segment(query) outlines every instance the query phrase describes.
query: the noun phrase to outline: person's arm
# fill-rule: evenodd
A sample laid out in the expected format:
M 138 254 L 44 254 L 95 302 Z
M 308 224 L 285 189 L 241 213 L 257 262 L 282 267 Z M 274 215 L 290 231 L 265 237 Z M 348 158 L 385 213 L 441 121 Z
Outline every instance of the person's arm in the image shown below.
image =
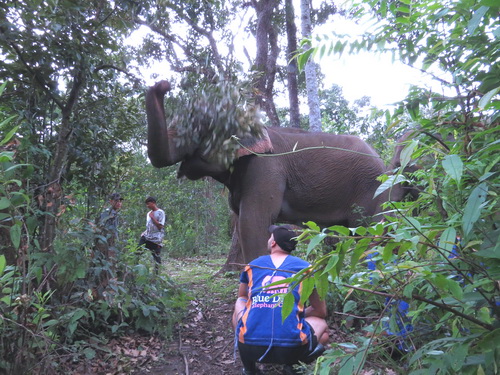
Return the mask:
M 232 321 L 233 329 L 235 329 L 237 324 L 239 320 L 243 314 L 245 307 L 249 297 L 248 296 L 248 284 L 244 283 L 240 283 L 239 285 L 238 292 L 238 297 L 235 303 L 234 311 Z
M 156 218 L 154 214 L 154 211 L 151 211 L 149 214 L 150 217 L 154 225 L 160 230 L 165 226 L 159 222 Z
M 305 317 L 314 316 L 320 318 L 325 319 L 327 315 L 326 303 L 325 301 L 320 299 L 319 295 L 316 290 L 313 290 L 312 294 L 310 295 L 309 300 L 310 306 L 307 307 L 305 311 Z

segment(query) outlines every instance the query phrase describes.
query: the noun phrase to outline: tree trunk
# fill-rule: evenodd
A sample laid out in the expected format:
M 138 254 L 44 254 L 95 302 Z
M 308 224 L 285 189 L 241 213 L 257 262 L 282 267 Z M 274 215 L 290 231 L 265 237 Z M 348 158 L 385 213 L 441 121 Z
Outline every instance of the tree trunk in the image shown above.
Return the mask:
M 306 64 L 305 70 L 307 95 L 308 99 L 309 113 L 309 127 L 311 131 L 318 132 L 322 130 L 321 121 L 320 104 L 318 92 L 318 86 L 317 71 L 318 67 L 311 57 Z M 301 19 L 302 37 L 311 39 L 312 34 L 312 27 L 310 13 L 311 13 L 310 4 L 310 0 L 301 0 L 301 11 L 302 15 Z
M 40 243 L 43 251 L 52 252 L 53 248 L 53 244 L 56 234 L 56 230 L 57 220 L 61 212 L 62 206 L 62 198 L 63 194 L 60 182 L 67 158 L 70 140 L 73 133 L 71 117 L 75 106 L 78 100 L 83 83 L 84 72 L 82 66 L 75 74 L 73 78 L 73 84 L 67 101 L 64 106 L 59 104 L 62 110 L 61 127 L 59 132 L 53 159 L 48 174 L 48 182 L 44 190 L 39 198 L 39 203 L 41 203 L 41 208 L 44 212 Z
M 292 0 L 286 0 L 285 3 L 286 23 L 287 43 L 287 70 L 288 92 L 290 110 L 289 114 L 291 127 L 298 128 L 300 127 L 300 115 L 298 93 L 298 73 L 297 60 L 293 58 L 293 57 L 297 50 L 297 30 L 295 22 L 295 14 Z
M 279 126 L 279 120 L 273 98 L 273 93 L 276 70 L 276 62 L 279 54 L 278 39 L 277 33 L 273 25 L 274 11 L 279 4 L 279 0 L 263 0 L 257 1 L 253 0 L 252 4 L 256 11 L 257 16 L 256 37 L 257 48 L 254 69 L 258 74 L 258 78 L 256 82 L 256 88 L 258 92 L 256 96 L 256 104 L 260 106 L 266 113 L 273 126 Z

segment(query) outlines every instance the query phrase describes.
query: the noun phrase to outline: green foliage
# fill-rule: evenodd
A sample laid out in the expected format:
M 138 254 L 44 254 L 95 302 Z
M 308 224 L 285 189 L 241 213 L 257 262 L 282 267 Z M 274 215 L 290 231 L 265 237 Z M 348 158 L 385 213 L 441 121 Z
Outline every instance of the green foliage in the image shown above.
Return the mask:
M 394 130 L 407 118 L 417 127 L 402 153 L 401 170 L 384 182 L 379 190 L 387 189 L 399 179 L 419 187 L 420 195 L 417 202 L 387 203 L 385 222 L 370 227 L 348 228 L 335 227 L 322 229 L 312 223 L 302 237 L 310 240 L 308 251 L 313 254 L 316 246 L 327 237 L 334 237 L 339 241 L 334 250 L 314 261 L 314 279 L 320 291 L 336 294 L 343 302 L 344 330 L 356 325 L 364 331 L 348 343 L 337 343 L 315 368 L 316 373 L 325 374 L 335 369 L 339 374 L 359 373 L 365 365 L 390 366 L 394 349 L 401 358 L 396 366 L 411 374 L 497 374 L 500 361 L 500 290 L 498 286 L 500 271 L 498 213 L 499 201 L 498 146 L 500 105 L 498 68 L 499 40 L 498 3 L 456 0 L 445 4 L 378 1 L 356 2 L 357 17 L 374 11 L 380 22 L 376 31 L 352 43 L 328 39 L 329 47 L 310 52 L 322 55 L 375 48 L 385 51 L 395 48 L 401 59 L 411 65 L 422 64 L 421 68 L 433 75 L 441 71 L 447 73 L 440 81 L 445 90 L 451 89 L 447 97 L 414 87 L 392 116 L 387 116 L 387 129 Z M 410 305 L 407 317 L 413 328 L 405 337 L 387 333 L 401 331 L 395 309 L 398 301 L 405 301 Z M 420 167 L 409 179 L 399 173 L 415 159 Z
M 250 88 L 248 84 L 237 84 L 221 78 L 217 83 L 202 83 L 195 86 L 188 85 L 174 102 L 166 103 L 167 108 L 171 108 L 175 111 L 166 122 L 175 127 L 177 147 L 187 144 L 194 144 L 204 157 L 211 162 L 229 167 L 236 158 L 236 153 L 241 147 L 239 140 L 251 137 L 262 137 L 263 128 L 258 110 L 250 101 Z
M 20 151 L 17 136 L 18 127 L 11 124 L 17 117 L 6 117 L 2 112 L 6 107 L 0 106 L 0 112 L 5 119 L 2 123 L 0 165 L 0 234 L 1 238 L 0 273 L 0 335 L 1 339 L 0 370 L 9 373 L 31 373 L 35 367 L 39 372 L 63 371 L 63 363 L 53 360 L 62 354 L 72 356 L 75 361 L 85 361 L 93 358 L 97 345 L 104 345 L 110 337 L 135 331 L 161 334 L 165 337 L 169 336 L 185 305 L 185 295 L 166 276 L 158 277 L 150 274 L 151 262 L 146 256 L 140 263 L 135 255 L 137 236 L 127 248 L 123 242 L 117 245 L 123 254 L 119 267 L 101 255 L 96 245 L 103 235 L 93 221 L 85 217 L 90 212 L 85 209 L 89 194 L 78 192 L 85 179 L 73 179 L 72 186 L 77 193 L 65 197 L 59 213 L 59 229 L 53 252 L 41 251 L 35 238 L 37 222 L 27 187 L 32 178 L 33 166 L 17 161 L 26 155 Z M 116 169 L 118 176 L 131 172 L 124 169 Z M 103 277 L 110 280 L 107 286 L 103 287 Z M 144 224 L 144 218 L 141 214 L 141 228 Z M 125 255 L 134 253 L 133 257 Z

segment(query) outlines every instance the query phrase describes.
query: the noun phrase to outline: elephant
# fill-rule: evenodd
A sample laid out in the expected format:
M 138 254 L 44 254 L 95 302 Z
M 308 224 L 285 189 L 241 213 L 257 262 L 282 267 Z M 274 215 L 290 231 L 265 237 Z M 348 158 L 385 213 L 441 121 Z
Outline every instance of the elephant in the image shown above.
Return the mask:
M 287 223 L 302 226 L 304 222 L 313 221 L 322 226 L 342 225 L 352 227 L 359 225 L 361 220 L 381 213 L 381 204 L 387 200 L 398 201 L 403 199 L 408 191 L 401 185 L 397 185 L 374 198 L 374 194 L 381 183 L 376 178 L 389 171 L 375 150 L 357 136 L 310 132 L 290 128 L 270 127 L 264 128 L 264 135 L 259 139 L 255 139 L 250 149 L 256 153 L 242 152 L 229 167 L 206 160 L 195 143 L 180 146 L 176 139 L 176 126 L 167 126 L 164 105 L 165 93 L 171 89 L 170 83 L 164 80 L 157 83 L 147 90 L 145 99 L 148 128 L 148 155 L 152 165 L 159 168 L 181 163 L 177 174 L 193 180 L 209 176 L 224 184 L 229 192 L 229 205 L 236 215 L 243 259 L 246 263 L 267 252 L 268 226 L 277 223 Z M 397 167 L 396 154 L 390 164 Z

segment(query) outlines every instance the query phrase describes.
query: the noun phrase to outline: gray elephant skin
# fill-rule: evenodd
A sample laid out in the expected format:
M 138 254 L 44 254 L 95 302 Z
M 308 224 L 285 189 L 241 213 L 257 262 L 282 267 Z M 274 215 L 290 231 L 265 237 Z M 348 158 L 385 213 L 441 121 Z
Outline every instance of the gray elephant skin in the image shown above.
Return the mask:
M 359 225 L 363 217 L 372 217 L 381 212 L 381 204 L 388 200 L 401 201 L 407 192 L 404 187 L 396 185 L 374 199 L 374 194 L 380 184 L 377 178 L 389 170 L 374 149 L 358 137 L 325 133 L 313 133 L 287 128 L 267 128 L 267 138 L 255 141 L 255 152 L 275 155 L 261 156 L 250 154 L 237 158 L 230 169 L 204 160 L 195 144 L 176 147 L 174 127 L 167 127 L 164 108 L 164 96 L 170 89 L 169 81 L 161 81 L 148 89 L 146 96 L 146 108 L 148 123 L 148 155 L 152 164 L 160 168 L 181 162 L 178 174 L 194 180 L 206 176 L 212 177 L 228 187 L 230 207 L 238 217 L 238 226 L 244 262 L 248 262 L 267 252 L 268 228 L 273 223 L 287 223 L 299 225 L 311 220 L 322 226 L 342 225 L 352 227 Z M 394 160 L 399 157 L 400 150 L 391 163 L 397 165 Z M 299 151 L 311 147 L 316 148 Z

